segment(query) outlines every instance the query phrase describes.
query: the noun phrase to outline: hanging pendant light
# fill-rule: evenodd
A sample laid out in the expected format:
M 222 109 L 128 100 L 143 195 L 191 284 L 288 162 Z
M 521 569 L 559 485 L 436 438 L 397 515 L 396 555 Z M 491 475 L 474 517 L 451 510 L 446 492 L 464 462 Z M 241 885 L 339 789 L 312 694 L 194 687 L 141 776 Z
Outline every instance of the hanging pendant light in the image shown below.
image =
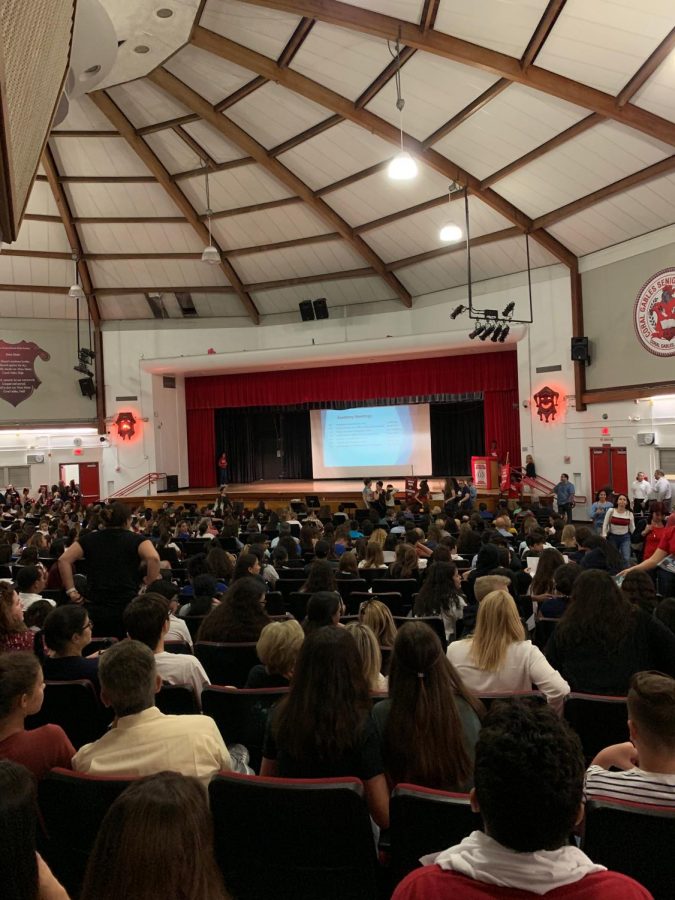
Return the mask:
M 461 227 L 452 222 L 448 222 L 439 229 L 439 238 L 442 242 L 449 243 L 456 243 L 462 240 L 464 233 Z M 448 201 L 450 202 L 453 194 L 460 192 L 462 189 L 458 182 L 452 181 L 448 188 Z
M 400 54 L 400 40 L 397 40 L 395 58 L 397 62 L 397 67 L 395 75 L 395 83 L 397 95 L 396 106 L 399 112 L 400 151 L 390 162 L 387 169 L 388 177 L 393 180 L 397 181 L 412 180 L 418 175 L 418 167 L 416 161 L 409 152 L 404 149 L 403 140 L 403 109 L 406 101 L 402 98 L 400 70 L 401 65 Z
M 204 162 L 206 199 L 206 212 L 208 227 L 209 243 L 202 252 L 201 261 L 211 265 L 216 265 L 221 262 L 219 250 L 213 243 L 211 227 L 211 219 L 212 211 L 210 207 L 210 198 L 209 183 L 208 164 Z
M 74 263 L 75 275 L 74 282 L 70 287 L 68 293 L 69 298 L 78 300 L 86 298 L 84 292 L 79 282 L 78 262 L 78 258 L 76 254 L 72 254 L 72 258 Z

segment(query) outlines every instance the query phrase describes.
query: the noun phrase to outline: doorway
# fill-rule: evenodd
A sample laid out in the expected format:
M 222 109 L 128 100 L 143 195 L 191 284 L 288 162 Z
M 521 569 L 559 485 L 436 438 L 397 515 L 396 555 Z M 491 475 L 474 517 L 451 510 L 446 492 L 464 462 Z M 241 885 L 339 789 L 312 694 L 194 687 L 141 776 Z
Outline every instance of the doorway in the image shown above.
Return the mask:
M 623 447 L 616 447 L 605 446 L 590 448 L 591 478 L 593 499 L 599 490 L 611 484 L 615 494 L 623 493 L 628 496 L 627 448 Z
M 59 479 L 67 484 L 73 479 L 79 486 L 83 504 L 90 504 L 98 502 L 100 498 L 99 465 L 97 462 L 87 462 L 85 463 L 63 464 L 59 465 Z

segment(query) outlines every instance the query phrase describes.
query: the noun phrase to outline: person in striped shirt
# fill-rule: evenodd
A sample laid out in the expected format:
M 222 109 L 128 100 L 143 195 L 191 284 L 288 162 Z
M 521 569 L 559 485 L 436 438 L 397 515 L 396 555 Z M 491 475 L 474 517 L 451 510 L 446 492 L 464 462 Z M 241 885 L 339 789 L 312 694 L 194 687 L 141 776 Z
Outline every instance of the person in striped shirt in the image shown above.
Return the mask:
M 671 807 L 675 809 L 675 678 L 655 672 L 639 672 L 633 676 L 627 700 L 630 742 L 605 747 L 595 758 L 586 773 L 585 796 L 587 800 L 602 797 Z

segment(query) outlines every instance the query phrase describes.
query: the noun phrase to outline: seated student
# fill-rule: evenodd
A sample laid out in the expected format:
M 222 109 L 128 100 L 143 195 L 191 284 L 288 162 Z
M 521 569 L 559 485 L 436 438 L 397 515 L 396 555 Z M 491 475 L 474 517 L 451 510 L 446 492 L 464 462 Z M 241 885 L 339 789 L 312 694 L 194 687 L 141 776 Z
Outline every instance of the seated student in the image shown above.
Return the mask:
M 380 600 L 374 598 L 370 598 L 363 601 L 359 607 L 358 616 L 359 622 L 368 626 L 374 633 L 380 647 L 393 647 L 397 631 L 391 610 Z
M 51 652 L 42 662 L 44 678 L 49 681 L 68 681 L 84 679 L 91 681 L 98 694 L 99 690 L 98 673 L 98 656 L 88 658 L 82 657 L 82 651 L 91 642 L 92 626 L 86 607 L 73 604 L 66 604 L 51 611 L 45 620 L 43 632 L 45 644 Z
M 542 602 L 539 606 L 539 616 L 545 618 L 560 618 L 566 610 L 569 603 L 574 583 L 583 570 L 577 563 L 570 562 L 557 567 L 553 574 L 553 580 L 554 588 L 552 596 Z
M 303 631 L 306 636 L 319 629 L 330 626 L 337 628 L 340 624 L 340 618 L 344 613 L 345 608 L 340 594 L 335 591 L 317 591 L 310 596 L 307 605 L 306 616 L 302 624 Z
M 245 686 L 247 688 L 272 688 L 287 687 L 290 683 L 299 651 L 304 639 L 304 632 L 299 622 L 295 619 L 288 619 L 284 621 L 272 621 L 263 628 L 256 646 L 256 652 L 261 664 L 253 666 L 249 673 Z
M 0 581 L 0 653 L 14 651 L 33 651 L 35 640 L 35 634 L 27 628 L 24 622 L 24 613 L 19 596 L 12 584 Z
M 343 553 L 339 560 L 337 570 L 335 574 L 338 580 L 360 578 L 361 576 L 358 570 L 358 565 L 356 553 L 350 550 Z
M 126 640 L 114 645 L 101 656 L 99 666 L 102 702 L 114 710 L 116 723 L 103 737 L 82 747 L 72 758 L 74 770 L 97 775 L 147 775 L 169 770 L 199 778 L 205 786 L 218 771 L 231 768 L 230 756 L 215 722 L 206 715 L 165 715 L 154 706 L 154 697 L 161 687 L 161 678 L 156 669 L 154 653 L 145 645 L 135 640 Z
M 386 693 L 388 686 L 388 678 L 382 674 L 382 654 L 375 634 L 369 626 L 358 622 L 351 622 L 345 626 L 356 642 L 362 662 L 364 675 L 371 691 L 377 693 Z
M 201 624 L 197 636 L 197 641 L 230 642 L 240 642 L 245 643 L 257 641 L 263 628 L 271 621 L 265 610 L 266 594 L 264 587 L 259 579 L 249 576 L 238 579 L 222 597 L 222 602 L 209 613 Z
M 648 803 L 675 808 L 675 679 L 655 672 L 640 672 L 633 676 L 627 698 L 630 742 L 605 747 L 594 759 L 586 774 L 585 793 L 587 800 L 599 796 L 631 801 Z
M 484 575 L 477 578 L 473 585 L 473 592 L 475 603 L 463 607 L 463 628 L 462 635 L 465 637 L 474 631 L 480 603 L 489 593 L 499 590 L 509 590 L 510 581 L 507 576 L 499 574 L 492 575 Z
M 175 614 L 179 608 L 179 588 L 172 581 L 164 579 L 159 579 L 148 586 L 147 592 L 161 595 L 169 602 L 169 629 L 165 637 L 165 641 L 183 641 L 187 643 L 192 647 L 193 641 L 186 623 Z
M 38 659 L 32 653 L 19 652 L 0 655 L 0 759 L 10 759 L 25 766 L 40 780 L 52 767 L 71 768 L 71 759 L 75 752 L 74 748 L 63 730 L 58 725 L 48 724 L 29 731 L 25 730 L 25 717 L 38 713 L 42 706 L 44 694 L 44 680 Z
M 220 604 L 218 585 L 215 577 L 210 574 L 204 573 L 194 577 L 191 587 L 193 591 L 189 603 L 180 606 L 178 615 L 181 619 L 190 616 L 205 616 Z
M 459 844 L 421 859 L 423 867 L 410 873 L 397 887 L 391 900 L 517 900 L 545 896 L 547 900 L 650 900 L 651 895 L 632 879 L 593 863 L 580 849 L 569 843 L 569 835 L 583 817 L 583 755 L 578 736 L 548 708 L 516 702 L 495 704 L 486 717 L 476 747 L 474 786 L 470 796 L 473 810 L 482 814 L 485 831 L 475 831 Z
M 154 653 L 156 669 L 164 684 L 188 684 L 192 687 L 198 700 L 204 687 L 210 684 L 208 677 L 199 660 L 190 654 L 178 654 L 165 651 L 164 641 L 170 626 L 168 601 L 161 595 L 147 592 L 133 599 L 124 610 L 123 621 L 127 634 L 131 639 L 143 643 Z
M 35 602 L 42 600 L 41 591 L 45 589 L 47 577 L 43 566 L 31 565 L 20 568 L 16 576 L 16 583 L 20 599 L 24 612 Z M 57 606 L 54 600 L 47 601 L 51 606 Z

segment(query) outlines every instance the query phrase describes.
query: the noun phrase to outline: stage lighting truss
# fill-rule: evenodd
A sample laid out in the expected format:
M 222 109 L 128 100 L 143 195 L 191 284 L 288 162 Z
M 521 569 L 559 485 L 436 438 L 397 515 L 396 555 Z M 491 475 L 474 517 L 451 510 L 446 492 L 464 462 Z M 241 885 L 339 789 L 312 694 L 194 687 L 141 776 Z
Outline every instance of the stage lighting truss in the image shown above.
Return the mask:
M 528 316 L 523 318 L 514 318 L 516 301 L 509 301 L 502 310 L 478 308 L 473 304 L 471 258 L 471 239 L 468 194 L 467 188 L 453 183 L 449 189 L 449 201 L 462 189 L 464 199 L 466 252 L 468 305 L 460 304 L 455 307 L 450 314 L 450 318 L 454 320 L 468 311 L 469 318 L 477 323 L 467 337 L 471 340 L 479 339 L 484 342 L 489 338 L 494 343 L 505 343 L 513 324 L 532 325 L 533 315 L 529 235 L 524 235 L 526 249 Z

